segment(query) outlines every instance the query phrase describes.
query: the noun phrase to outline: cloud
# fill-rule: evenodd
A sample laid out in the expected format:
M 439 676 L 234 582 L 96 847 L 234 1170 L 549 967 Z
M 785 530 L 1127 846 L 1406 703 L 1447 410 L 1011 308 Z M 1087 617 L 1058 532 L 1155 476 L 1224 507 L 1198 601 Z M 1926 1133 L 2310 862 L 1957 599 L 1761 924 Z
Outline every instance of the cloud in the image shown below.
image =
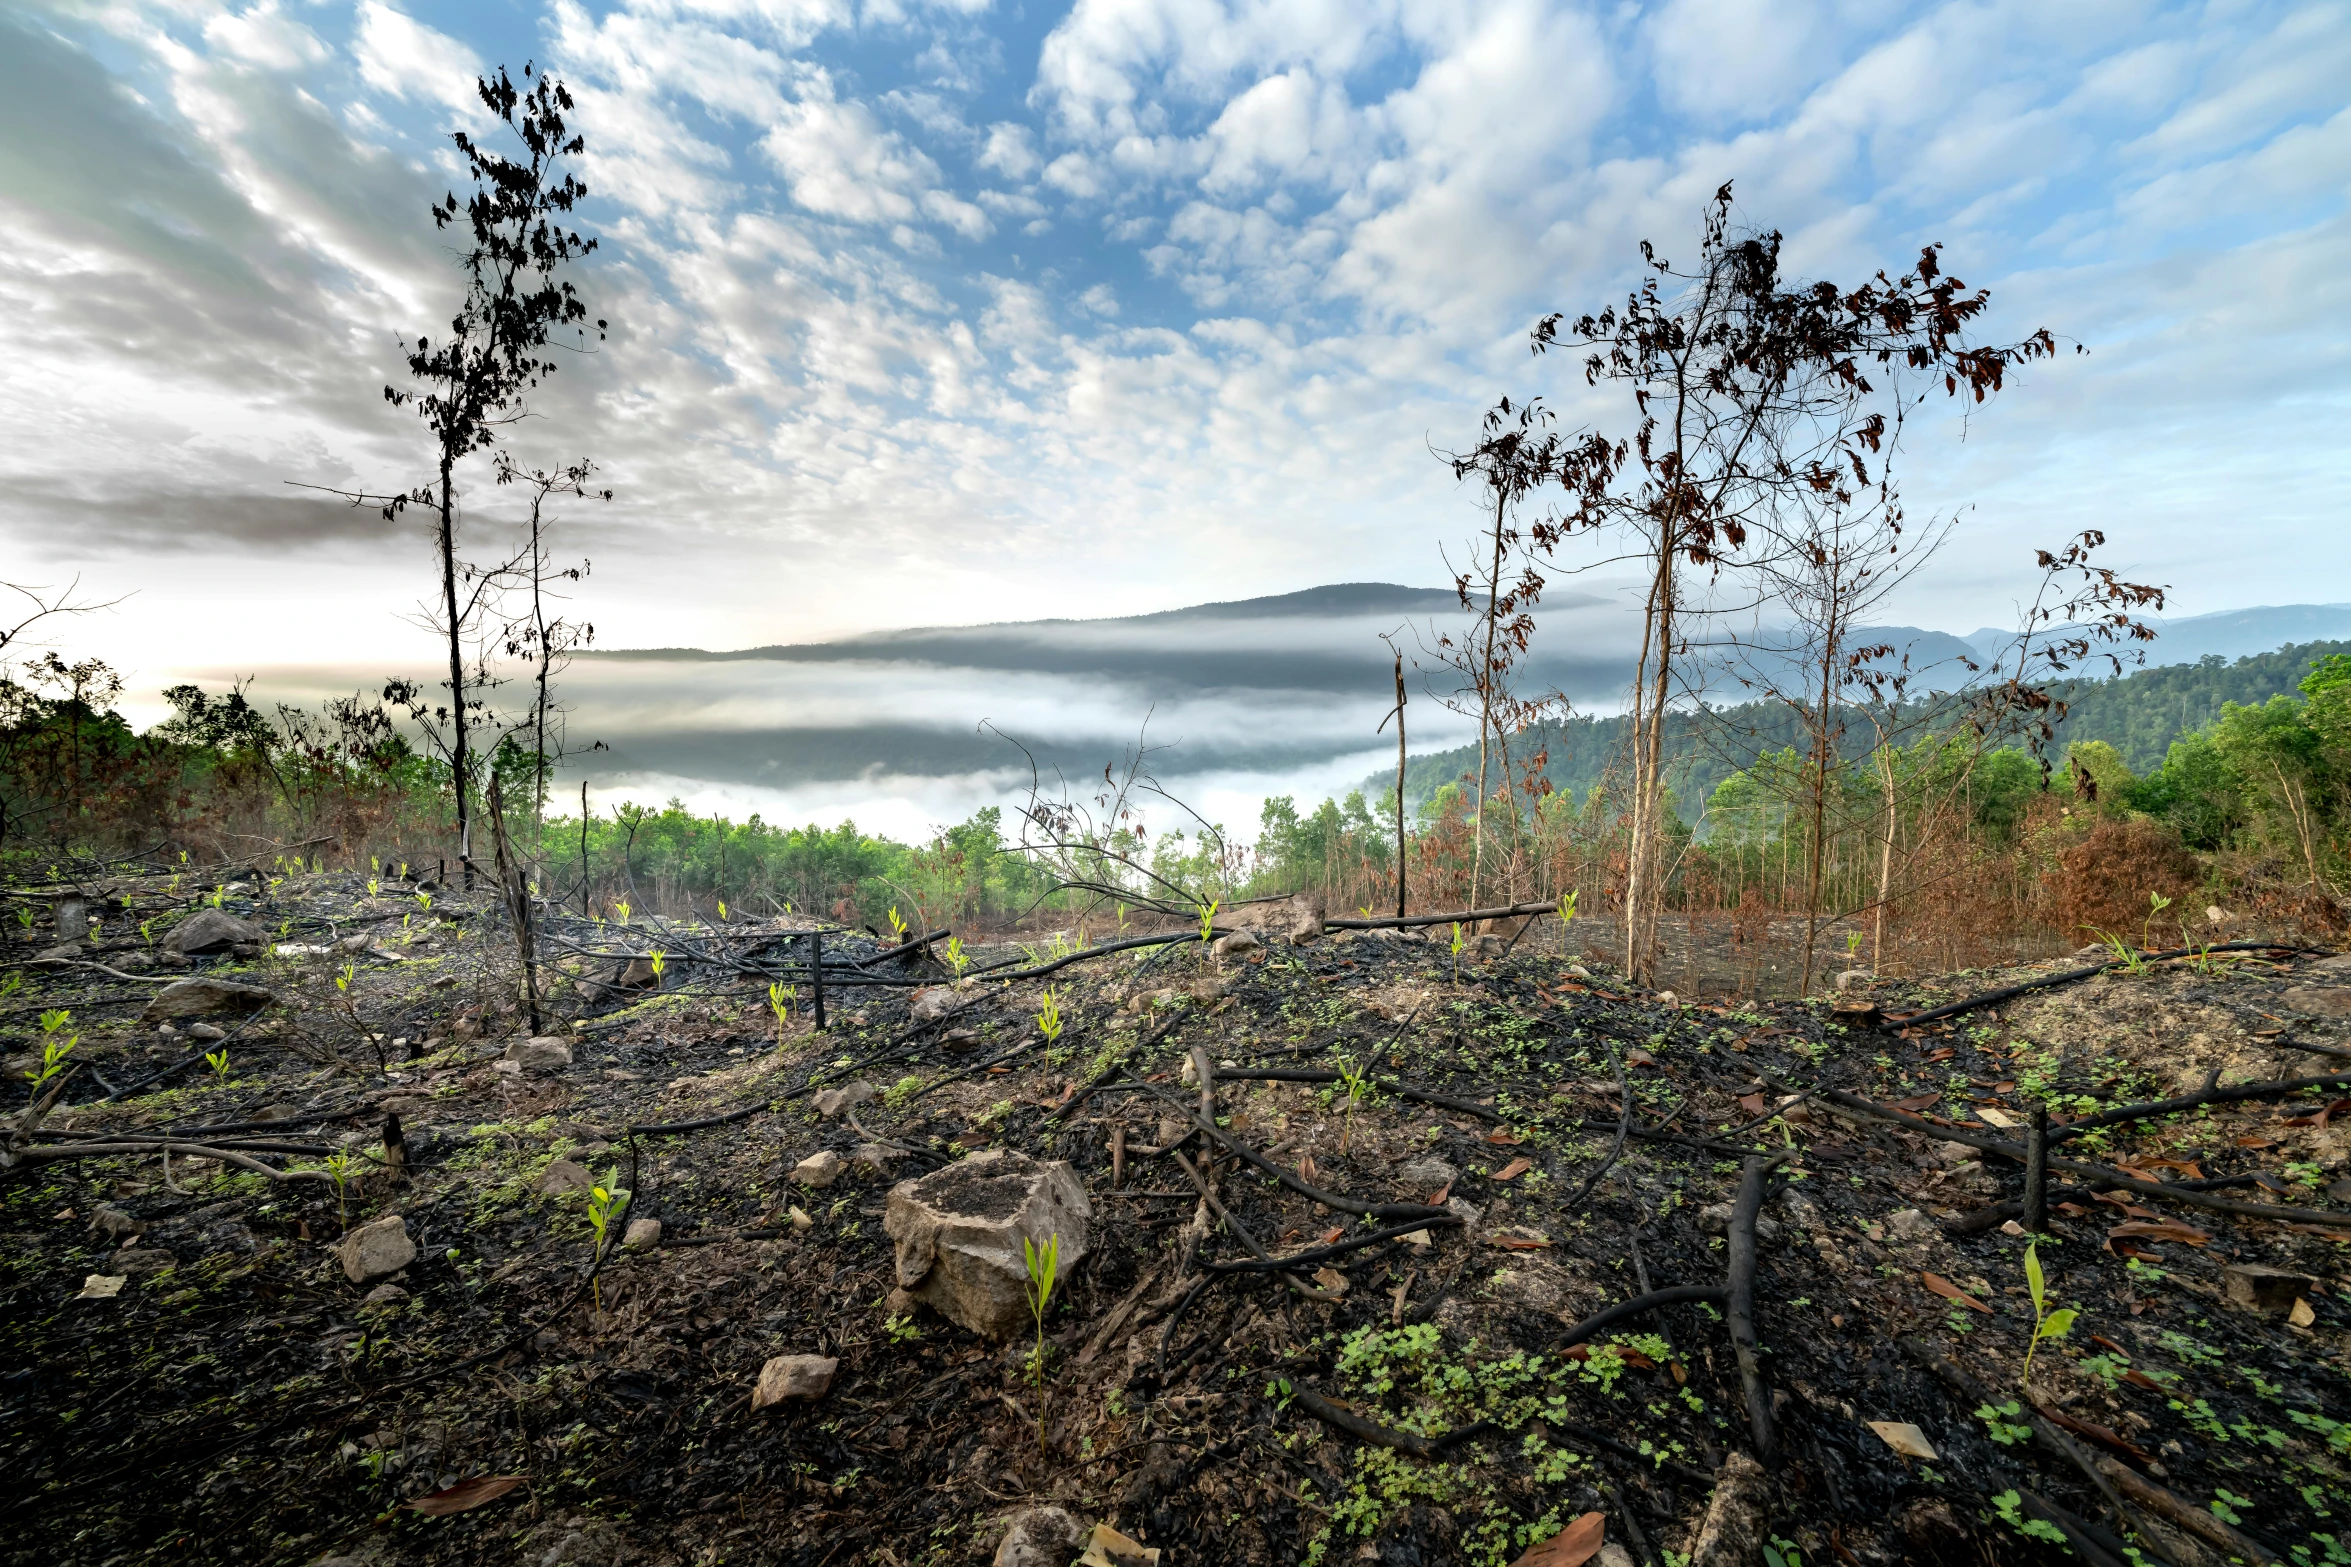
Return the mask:
M 353 52 L 363 81 L 377 92 L 404 100 L 439 104 L 472 121 L 484 114 L 475 86 L 484 69 L 478 56 L 466 46 L 378 0 L 363 0 L 358 13 L 358 34 Z

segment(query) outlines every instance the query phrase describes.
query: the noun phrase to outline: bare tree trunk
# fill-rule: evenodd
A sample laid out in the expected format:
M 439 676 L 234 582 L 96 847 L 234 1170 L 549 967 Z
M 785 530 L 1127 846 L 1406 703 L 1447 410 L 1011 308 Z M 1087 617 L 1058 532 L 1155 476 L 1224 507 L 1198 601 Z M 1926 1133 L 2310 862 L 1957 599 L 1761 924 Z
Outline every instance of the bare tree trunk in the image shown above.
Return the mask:
M 1503 521 L 1506 504 L 1505 494 L 1497 487 L 1492 527 L 1493 545 L 1488 581 L 1488 603 L 1485 615 L 1484 642 L 1477 679 L 1480 715 L 1478 791 L 1474 821 L 1473 870 L 1469 906 L 1479 907 L 1485 843 L 1485 815 L 1487 800 L 1489 740 L 1492 723 L 1495 674 L 1493 657 L 1503 546 Z
M 1632 809 L 1625 904 L 1625 972 L 1634 982 L 1646 984 L 1654 974 L 1653 942 L 1657 908 L 1662 903 L 1655 892 L 1658 821 L 1662 807 L 1662 720 L 1670 685 L 1671 641 L 1674 630 L 1674 550 L 1670 530 L 1660 538 L 1635 686 Z
M 457 600 L 457 573 L 454 557 L 452 459 L 445 451 L 440 466 L 437 544 L 440 556 L 448 640 L 452 722 L 451 756 L 455 801 L 458 852 L 464 885 L 470 889 L 474 875 L 470 852 L 470 781 L 467 710 L 461 626 Z
M 1883 973 L 1883 947 L 1897 824 L 1897 806 L 1896 783 L 1890 749 L 1881 735 L 1878 748 L 1879 768 L 1882 780 L 1886 815 L 1881 849 L 1872 945 L 1872 970 Z
M 1406 752 L 1405 721 L 1406 690 L 1400 651 L 1395 658 L 1396 714 L 1398 733 L 1398 756 L 1395 806 L 1396 828 L 1396 912 L 1398 919 L 1406 916 L 1408 840 L 1406 834 L 1405 807 Z
M 1833 618 L 1822 646 L 1821 681 L 1811 722 L 1814 763 L 1810 802 L 1811 842 L 1809 846 L 1805 941 L 1798 996 L 1809 995 L 1817 958 L 1817 940 L 1822 902 L 1822 892 L 1827 782 L 1831 753 L 1837 737 L 1831 706 L 1835 663 L 1841 637 Z

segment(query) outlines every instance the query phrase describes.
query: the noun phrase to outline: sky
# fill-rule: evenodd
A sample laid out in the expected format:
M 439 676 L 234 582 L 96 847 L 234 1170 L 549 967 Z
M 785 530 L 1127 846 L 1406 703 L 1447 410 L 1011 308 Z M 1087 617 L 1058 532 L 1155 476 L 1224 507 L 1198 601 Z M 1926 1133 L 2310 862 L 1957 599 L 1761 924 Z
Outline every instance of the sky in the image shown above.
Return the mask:
M 1955 542 L 1893 614 L 1956 633 L 2010 621 L 2035 548 L 2094 526 L 2132 576 L 2172 586 L 2171 614 L 2345 598 L 2351 368 L 2351 6 L 1707 1 L 1585 6 L 1525 0 L 679 0 L 47 5 L 0 6 L 0 517 L 13 580 L 120 602 L 52 632 L 67 652 L 108 656 L 145 692 L 176 672 L 425 665 L 431 642 L 412 620 L 433 579 L 424 528 L 302 487 L 391 490 L 430 475 L 423 428 L 382 391 L 402 378 L 398 341 L 446 323 L 459 279 L 427 207 L 463 180 L 448 132 L 489 132 L 472 78 L 499 65 L 555 71 L 576 95 L 594 253 L 576 278 L 607 339 L 565 362 L 511 442 L 526 465 L 593 459 L 614 498 L 562 513 L 562 549 L 593 564 L 575 599 L 602 647 L 745 647 L 904 626 L 1137 613 L 1347 581 L 1441 585 L 1475 510 L 1436 453 L 1467 444 L 1496 397 L 1548 396 L 1568 426 L 1625 419 L 1526 339 L 1539 314 L 1605 305 L 1634 281 L 1640 241 L 1687 256 L 1710 193 L 1733 181 L 1741 222 L 1782 231 L 1794 273 L 1854 280 L 1941 242 L 1950 271 L 1994 291 L 1991 337 L 2047 328 L 2090 351 L 2034 367 L 1988 407 L 1915 427 L 1903 463 L 1911 511 L 1960 516 Z M 473 471 L 464 540 L 487 554 L 511 501 Z

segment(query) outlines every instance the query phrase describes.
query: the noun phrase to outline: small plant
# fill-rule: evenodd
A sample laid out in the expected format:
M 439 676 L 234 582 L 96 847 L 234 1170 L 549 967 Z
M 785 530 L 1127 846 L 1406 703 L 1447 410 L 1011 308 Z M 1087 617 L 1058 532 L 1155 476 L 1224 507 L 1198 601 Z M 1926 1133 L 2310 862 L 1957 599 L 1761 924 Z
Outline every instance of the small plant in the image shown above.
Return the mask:
M 1563 925 L 1572 923 L 1577 916 L 1578 890 L 1572 889 L 1561 898 L 1558 907 L 1558 915 Z
M 2024 1417 L 2020 1401 L 2012 1400 L 2003 1404 L 1979 1406 L 1973 1413 L 1985 1423 L 1991 1440 L 2003 1446 L 2013 1446 L 2029 1443 L 2034 1435 L 2031 1425 L 2016 1423 Z
M 631 909 L 631 905 L 624 901 L 615 901 L 614 907 L 619 923 L 626 925 L 629 921 Z
M 2048 1309 L 2044 1272 L 2037 1254 L 2038 1241 L 2028 1243 L 2024 1260 L 2024 1271 L 2036 1318 L 2020 1378 L 2020 1386 L 2028 1383 L 2033 1358 L 2039 1343 L 2045 1339 L 2061 1339 L 2068 1335 L 2079 1314 L 2076 1308 Z
M 885 1319 L 884 1331 L 892 1344 L 908 1344 L 920 1341 L 925 1335 L 909 1314 L 898 1314 Z
M 1451 923 L 1451 935 L 1449 951 L 1452 963 L 1454 983 L 1459 984 L 1459 971 L 1460 955 L 1466 944 L 1461 924 L 1457 921 Z
M 1044 1412 L 1042 1390 L 1045 1359 L 1042 1325 L 1058 1275 L 1059 1242 L 1057 1233 L 1048 1236 L 1042 1248 L 1023 1235 L 1024 1260 L 1028 1279 L 1026 1291 L 1036 1329 L 1035 1345 L 1030 1358 L 1031 1380 L 1039 1398 L 1038 1441 L 1041 1451 L 1044 1445 Z
M 29 907 L 20 906 L 16 912 L 16 917 L 21 927 L 30 930 L 35 922 Z
M 893 904 L 887 911 L 887 919 L 892 931 L 895 945 L 905 945 L 910 928 L 901 916 L 897 907 Z
M 1803 1567 L 1801 1554 L 1795 1543 L 1775 1534 L 1763 1548 L 1763 1553 L 1767 1567 Z
M 1204 945 L 1213 939 L 1213 927 L 1214 917 L 1222 901 L 1212 899 L 1197 905 L 1199 917 L 1200 939 Z
M 356 975 L 355 963 L 347 962 L 336 976 L 334 983 L 337 991 L 347 999 Z
M 724 898 L 717 899 L 716 907 L 718 918 L 723 923 L 729 919 L 728 906 Z
M 1372 1094 L 1373 1085 L 1367 1073 L 1358 1070 L 1355 1064 L 1341 1055 L 1336 1061 L 1340 1087 L 1345 1099 L 1345 1116 L 1343 1121 L 1340 1153 L 1345 1154 L 1351 1136 L 1352 1122 L 1356 1108 Z
M 771 1010 L 775 1018 L 777 1043 L 780 1049 L 784 1042 L 787 1021 L 796 997 L 796 987 L 777 981 L 770 984 L 767 994 Z
M 951 935 L 945 943 L 943 953 L 945 959 L 954 974 L 960 979 L 969 965 L 971 960 L 965 949 L 961 938 Z
M 2139 975 L 2147 972 L 2147 966 L 2142 956 L 2118 935 L 2095 927 L 2084 926 L 2098 942 L 2112 954 L 2112 962 L 2130 974 Z
M 28 1070 L 23 1074 L 31 1086 L 31 1093 L 36 1099 L 45 1086 L 64 1070 L 66 1059 L 78 1043 L 78 1035 L 67 1036 L 61 1043 L 52 1030 L 43 1041 L 42 1058 L 38 1067 Z
M 594 1236 L 594 1257 L 600 1261 L 608 1247 L 609 1231 L 616 1209 L 624 1208 L 630 1192 L 616 1187 L 616 1172 L 608 1171 L 603 1182 L 591 1186 L 587 1194 L 587 1218 Z M 597 1309 L 601 1310 L 600 1277 L 593 1286 Z
M 229 1053 L 225 1047 L 219 1050 L 205 1053 L 203 1060 L 213 1072 L 217 1083 L 225 1084 L 230 1066 Z
M 1846 947 L 1848 962 L 1857 960 L 1859 952 L 1863 939 L 1862 933 L 1857 930 L 1846 933 Z
M 339 1221 L 344 1230 L 348 1230 L 347 1194 L 353 1160 L 347 1151 L 339 1151 L 323 1159 L 322 1167 L 331 1178 L 336 1188 L 338 1199 Z
M 24 978 L 21 972 L 12 972 L 0 979 L 0 999 L 11 996 L 24 986 Z
M 379 880 L 372 877 L 365 884 L 368 895 L 372 897 L 378 895 L 381 889 Z
M 2156 892 L 2149 892 L 2150 911 L 2142 923 L 2142 949 L 2152 948 L 2151 930 L 2152 923 L 2174 900 Z
M 1035 1020 L 1047 1047 L 1047 1060 L 1051 1061 L 1054 1048 L 1063 1031 L 1063 1024 L 1056 997 L 1050 988 L 1043 992 L 1042 1003 Z
M 70 1021 L 70 1009 L 44 1009 L 39 1016 L 39 1025 L 44 1036 L 54 1035 L 66 1026 Z
M 215 888 L 210 898 L 205 901 L 213 908 L 217 910 L 223 907 L 227 893 L 226 883 Z
M 432 899 L 430 893 L 422 889 L 418 889 L 414 895 L 421 911 L 428 912 L 432 909 Z
M 2063 1532 L 2054 1525 L 2042 1519 L 2029 1519 L 2023 1516 L 2019 1492 L 2010 1488 L 1992 1499 L 1994 1508 L 2000 1519 L 2021 1534 L 2029 1538 L 2063 1546 L 2066 1542 Z
M 650 965 L 656 989 L 661 988 L 666 962 L 666 953 L 661 950 L 654 950 L 649 956 Z

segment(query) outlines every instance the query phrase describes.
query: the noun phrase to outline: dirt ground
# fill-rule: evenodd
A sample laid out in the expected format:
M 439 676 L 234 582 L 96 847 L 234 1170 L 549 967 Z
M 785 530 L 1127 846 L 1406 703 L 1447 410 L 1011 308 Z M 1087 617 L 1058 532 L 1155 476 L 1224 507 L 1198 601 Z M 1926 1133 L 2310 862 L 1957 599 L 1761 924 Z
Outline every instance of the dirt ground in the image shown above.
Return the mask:
M 2248 1218 L 2055 1173 L 2045 1304 L 2080 1316 L 2034 1350 L 2025 1235 L 1985 1209 L 2020 1195 L 2018 1163 L 1953 1139 L 2010 1139 L 2038 1101 L 2061 1123 L 2203 1087 L 2350 1072 L 2351 963 L 2319 953 L 2236 954 L 2107 975 L 1910 1029 L 1832 1013 L 1828 1001 L 1665 1001 L 1561 952 L 1355 932 L 1216 957 L 1196 942 L 1085 959 L 1043 979 L 952 985 L 938 956 L 882 959 L 862 935 L 827 942 L 893 984 L 828 985 L 828 1029 L 814 1030 L 805 982 L 780 1029 L 763 976 L 799 949 L 756 924 L 718 931 L 553 921 L 542 932 L 548 1035 L 570 1044 L 532 1059 L 511 934 L 490 899 L 359 875 L 117 877 L 96 889 L 94 939 L 42 963 L 50 899 L 19 895 L 1 1026 L 13 1085 L 0 1190 L 0 1556 L 10 1561 L 448 1564 L 989 1563 L 1013 1520 L 1044 1506 L 1122 1531 L 1168 1564 L 1583 1561 L 1540 1545 L 1597 1513 L 1608 1563 L 2125 1561 L 2351 1563 L 2350 1080 L 2085 1130 L 2062 1155 L 2297 1213 Z M 1091 1205 L 1082 1258 L 1059 1278 L 1041 1331 L 989 1342 L 902 1297 L 884 1217 L 891 1187 L 996 1147 L 1067 1165 Z M 1729 1205 L 1757 1155 L 1756 1372 L 1772 1440 L 1762 1453 L 1731 1328 L 1717 1299 L 1647 1309 L 1567 1347 L 1568 1326 L 1654 1289 L 1724 1285 L 1738 1229 Z M 165 980 L 197 975 L 266 988 L 260 1012 L 142 1023 Z M 266 932 L 260 955 L 167 956 L 171 931 L 209 908 Z M 397 1214 L 415 1254 L 389 1279 L 353 1281 L 337 1242 Z M 1899 1014 L 2065 965 L 1875 987 L 1863 998 Z M 822 1396 L 753 1407 L 763 1365 L 790 1354 L 838 1362 Z M 65 1150 L 163 1130 L 258 1162 Z M 1368 1246 L 1347 1241 L 1404 1225 L 1318 1203 L 1296 1186 L 1438 1217 Z M 44 1046 L 72 1038 L 54 1106 L 23 1110 Z M 2232 1304 L 2228 1268 L 2291 1273 L 2264 1305 Z M 1184 1068 L 1196 1046 L 1214 1063 L 1212 1138 Z M 1337 1247 L 1286 1272 L 1254 1270 L 1236 1226 L 1276 1257 Z M 862 1081 L 878 1096 L 827 1118 L 812 1091 Z M 620 952 L 657 952 L 663 972 L 622 988 Z M 1818 1087 L 1901 1109 L 1908 1126 L 1830 1102 Z M 601 1253 L 591 1227 L 595 1183 L 618 1190 Z M 1251 1079 L 1250 1071 L 1344 1072 L 1365 1085 Z M 793 1179 L 821 1151 L 845 1162 L 821 1188 Z M 618 1244 L 648 1218 L 658 1243 Z

